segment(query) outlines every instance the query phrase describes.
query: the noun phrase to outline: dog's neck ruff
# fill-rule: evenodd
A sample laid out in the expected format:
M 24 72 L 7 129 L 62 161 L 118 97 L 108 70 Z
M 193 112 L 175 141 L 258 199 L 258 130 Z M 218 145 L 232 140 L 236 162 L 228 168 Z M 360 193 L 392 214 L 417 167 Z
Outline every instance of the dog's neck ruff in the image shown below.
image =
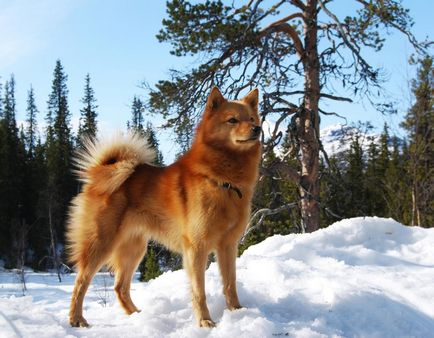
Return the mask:
M 211 182 L 220 188 L 228 190 L 232 190 L 237 193 L 237 195 L 241 200 L 243 196 L 243 195 L 240 189 L 237 187 L 228 182 L 220 182 L 212 178 L 208 177 L 207 177 Z

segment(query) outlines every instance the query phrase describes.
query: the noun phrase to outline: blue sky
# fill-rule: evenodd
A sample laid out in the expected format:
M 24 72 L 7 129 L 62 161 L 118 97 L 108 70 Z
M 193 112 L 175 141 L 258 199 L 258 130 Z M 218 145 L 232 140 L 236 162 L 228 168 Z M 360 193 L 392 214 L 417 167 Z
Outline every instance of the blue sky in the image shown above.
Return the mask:
M 169 68 L 179 69 L 190 64 L 169 54 L 170 45 L 158 43 L 155 37 L 165 16 L 165 1 L 147 1 L 129 0 L 125 1 L 67 0 L 0 0 L 0 81 L 4 82 L 13 72 L 16 81 L 18 120 L 24 120 L 27 91 L 32 83 L 35 90 L 41 125 L 46 112 L 46 102 L 50 91 L 55 60 L 60 59 L 68 76 L 69 102 L 74 126 L 78 123 L 80 103 L 83 92 L 85 75 L 90 72 L 92 85 L 98 101 L 99 125 L 103 133 L 125 128 L 126 122 L 130 117 L 130 103 L 134 95 L 144 96 L 145 92 L 138 86 L 144 79 L 152 84 L 167 77 Z M 409 80 L 414 77 L 414 69 L 407 65 L 407 60 L 412 51 L 408 42 L 400 34 L 392 33 L 382 52 L 376 55 L 369 54 L 369 59 L 375 66 L 383 66 L 388 72 L 390 80 L 385 87 L 397 101 L 401 102 L 400 115 L 392 117 L 381 117 L 366 103 L 350 105 L 326 103 L 325 109 L 337 111 L 348 117 L 349 122 L 368 119 L 381 128 L 385 120 L 397 131 L 403 113 L 410 104 Z M 414 32 L 417 38 L 422 39 L 428 35 L 432 40 L 434 31 L 432 16 L 434 12 L 434 0 L 405 0 L 404 5 L 408 7 L 415 21 Z M 339 0 L 336 4 L 339 14 L 346 14 L 345 6 L 353 2 L 348 0 Z M 333 118 L 323 119 L 323 127 L 340 121 Z M 174 145 L 166 144 L 165 151 L 172 154 L 176 151 Z M 159 131 L 160 138 L 167 139 L 167 131 Z

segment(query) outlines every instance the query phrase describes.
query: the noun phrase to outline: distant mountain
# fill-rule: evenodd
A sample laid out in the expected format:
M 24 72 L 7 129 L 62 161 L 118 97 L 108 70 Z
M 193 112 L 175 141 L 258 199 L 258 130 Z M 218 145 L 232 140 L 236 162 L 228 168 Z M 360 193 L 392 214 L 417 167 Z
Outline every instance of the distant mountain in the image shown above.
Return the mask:
M 348 125 L 338 124 L 334 124 L 321 129 L 320 133 L 321 139 L 324 149 L 329 156 L 333 154 L 338 154 L 347 151 L 349 148 L 352 140 L 355 135 L 360 134 L 360 141 L 364 149 L 367 149 L 370 143 L 373 141 L 378 143 L 380 138 L 380 134 L 373 132 L 367 132 L 363 131 L 356 127 Z
M 359 127 L 341 124 L 335 124 L 324 127 L 320 131 L 320 138 L 324 149 L 329 156 L 343 154 L 344 152 L 349 150 L 351 142 L 356 135 L 359 134 L 359 140 L 366 154 L 371 143 L 375 141 L 378 146 L 379 144 L 382 133 L 372 129 L 368 129 L 365 127 Z M 278 157 L 282 157 L 282 150 L 280 145 L 274 149 Z M 392 134 L 389 143 L 389 149 L 392 150 Z M 403 141 L 402 139 L 398 139 L 400 145 L 402 145 Z M 265 129 L 266 136 L 270 132 Z

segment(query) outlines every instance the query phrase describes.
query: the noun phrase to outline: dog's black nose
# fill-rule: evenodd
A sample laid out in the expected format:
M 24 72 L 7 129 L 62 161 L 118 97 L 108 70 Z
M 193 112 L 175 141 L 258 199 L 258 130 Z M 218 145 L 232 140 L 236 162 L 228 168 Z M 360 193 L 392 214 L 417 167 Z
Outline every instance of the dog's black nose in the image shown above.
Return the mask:
M 261 128 L 260 126 L 256 126 L 252 128 L 252 134 L 255 136 L 259 136 L 261 132 Z

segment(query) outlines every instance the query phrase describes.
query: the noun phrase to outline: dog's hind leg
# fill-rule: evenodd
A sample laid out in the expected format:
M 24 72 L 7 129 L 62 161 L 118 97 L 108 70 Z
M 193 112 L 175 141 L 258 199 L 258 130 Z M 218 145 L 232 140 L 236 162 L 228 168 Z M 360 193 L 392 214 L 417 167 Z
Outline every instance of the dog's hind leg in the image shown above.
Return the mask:
M 89 325 L 83 316 L 83 302 L 85 295 L 94 275 L 101 267 L 105 263 L 107 256 L 107 251 L 103 246 L 98 244 L 98 240 L 91 244 L 92 248 L 87 251 L 86 257 L 81 260 L 78 264 L 78 273 L 76 278 L 73 292 L 71 302 L 69 315 L 70 325 L 74 327 L 87 327 Z
M 147 238 L 140 236 L 136 236 L 120 244 L 116 249 L 110 260 L 115 274 L 115 289 L 119 302 L 126 312 L 127 314 L 131 314 L 135 312 L 139 312 L 139 310 L 134 304 L 131 299 L 130 292 L 130 287 L 133 274 L 136 270 L 141 260 L 146 252 L 147 242 Z

